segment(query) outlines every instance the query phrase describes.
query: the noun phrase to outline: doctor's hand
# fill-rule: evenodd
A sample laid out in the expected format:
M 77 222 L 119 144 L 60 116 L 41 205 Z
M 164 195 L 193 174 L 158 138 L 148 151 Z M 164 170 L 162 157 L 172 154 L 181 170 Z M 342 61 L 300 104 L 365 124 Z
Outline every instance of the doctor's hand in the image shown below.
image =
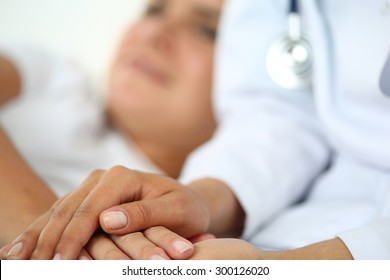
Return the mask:
M 80 187 L 63 199 L 57 202 L 40 222 L 44 225 L 38 236 L 36 231 L 28 230 L 14 241 L 12 245 L 22 244 L 27 247 L 34 247 L 31 255 L 32 259 L 74 259 L 78 258 L 83 249 L 99 227 L 109 234 L 120 235 L 142 231 L 157 225 L 162 225 L 184 237 L 189 238 L 207 231 L 210 223 L 210 214 L 204 198 L 198 192 L 191 188 L 185 188 L 174 180 L 163 176 L 143 173 L 130 170 L 123 167 L 115 167 L 107 171 L 94 171 Z

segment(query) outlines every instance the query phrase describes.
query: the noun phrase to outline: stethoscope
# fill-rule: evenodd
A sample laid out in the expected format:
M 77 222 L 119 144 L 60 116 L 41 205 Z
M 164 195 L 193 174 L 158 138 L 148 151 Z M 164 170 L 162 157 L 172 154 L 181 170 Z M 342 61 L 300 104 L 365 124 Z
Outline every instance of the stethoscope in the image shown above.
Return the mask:
M 288 32 L 284 35 L 273 42 L 269 48 L 266 58 L 266 66 L 269 75 L 274 82 L 283 88 L 293 90 L 310 88 L 311 82 L 313 59 L 313 52 L 310 42 L 302 35 L 301 14 L 299 4 L 299 0 L 290 0 L 290 5 L 288 13 Z

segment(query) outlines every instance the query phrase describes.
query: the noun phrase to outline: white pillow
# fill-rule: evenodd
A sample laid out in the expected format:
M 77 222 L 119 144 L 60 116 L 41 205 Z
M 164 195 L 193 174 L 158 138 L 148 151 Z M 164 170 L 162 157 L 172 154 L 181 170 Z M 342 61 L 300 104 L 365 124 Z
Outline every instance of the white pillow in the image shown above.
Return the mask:
M 32 0 L 0 0 L 0 40 L 4 43 L 33 45 L 57 52 L 65 52 L 74 58 L 86 72 L 93 81 L 103 81 L 115 50 L 120 38 L 127 26 L 134 22 L 141 13 L 145 5 L 146 0 Z M 99 83 L 98 87 L 103 86 Z

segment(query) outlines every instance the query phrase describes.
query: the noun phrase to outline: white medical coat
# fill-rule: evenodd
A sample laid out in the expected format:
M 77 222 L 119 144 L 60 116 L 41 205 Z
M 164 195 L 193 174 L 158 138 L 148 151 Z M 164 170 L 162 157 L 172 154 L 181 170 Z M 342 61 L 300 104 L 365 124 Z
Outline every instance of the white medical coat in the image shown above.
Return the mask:
M 265 66 L 266 54 L 271 43 L 287 32 L 287 15 L 289 0 L 229 0 L 222 21 L 216 69 L 215 106 L 220 126 L 213 140 L 202 147 L 192 155 L 185 168 L 182 180 L 186 182 L 206 176 L 219 178 L 229 184 L 235 192 L 246 212 L 247 218 L 243 237 L 263 248 L 284 249 L 302 246 L 339 235 L 347 245 L 355 258 L 390 258 L 390 98 L 380 90 L 380 78 L 390 51 L 390 2 L 385 0 L 356 1 L 352 0 L 301 1 L 304 33 L 310 38 L 315 54 L 313 88 L 303 91 L 284 90 L 270 79 Z

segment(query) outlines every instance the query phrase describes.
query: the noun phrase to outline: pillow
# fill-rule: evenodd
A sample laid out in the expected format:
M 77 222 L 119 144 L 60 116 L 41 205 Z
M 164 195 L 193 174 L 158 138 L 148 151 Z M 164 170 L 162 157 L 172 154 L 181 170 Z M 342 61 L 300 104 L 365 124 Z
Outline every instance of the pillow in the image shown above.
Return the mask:
M 88 76 L 101 87 L 118 43 L 123 33 L 130 24 L 134 22 L 141 13 L 146 3 L 146 0 L 116 0 L 112 1 L 102 0 L 13 0 L 0 0 L 0 40 L 5 43 L 31 45 L 56 52 L 65 53 L 73 58 L 85 71 Z

